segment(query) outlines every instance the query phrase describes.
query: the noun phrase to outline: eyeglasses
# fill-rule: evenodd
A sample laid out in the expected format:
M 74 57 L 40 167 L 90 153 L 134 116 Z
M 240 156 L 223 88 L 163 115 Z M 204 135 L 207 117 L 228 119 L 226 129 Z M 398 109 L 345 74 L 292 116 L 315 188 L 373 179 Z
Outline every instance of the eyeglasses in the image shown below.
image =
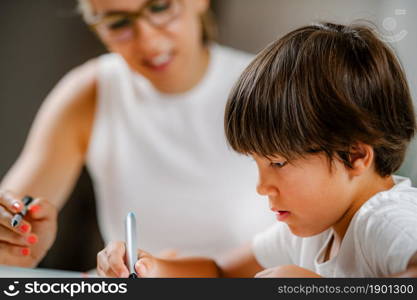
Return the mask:
M 136 12 L 111 12 L 93 16 L 89 24 L 105 41 L 120 43 L 129 41 L 137 35 L 135 23 L 139 18 L 143 18 L 150 24 L 155 27 L 161 27 L 165 26 L 176 18 L 181 12 L 182 6 L 179 0 L 150 0 Z

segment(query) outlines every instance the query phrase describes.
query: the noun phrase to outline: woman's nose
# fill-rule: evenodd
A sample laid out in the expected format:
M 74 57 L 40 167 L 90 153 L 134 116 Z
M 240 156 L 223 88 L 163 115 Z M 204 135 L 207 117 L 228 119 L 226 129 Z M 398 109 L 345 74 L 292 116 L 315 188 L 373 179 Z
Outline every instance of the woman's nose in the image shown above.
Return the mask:
M 158 34 L 158 28 L 157 28 L 151 24 L 146 20 L 141 18 L 138 18 L 135 22 L 135 24 L 134 24 L 137 36 L 137 39 L 141 42 L 151 42 Z
M 138 19 L 135 24 L 136 28 L 136 39 L 137 43 L 141 50 L 147 53 L 159 52 L 161 48 L 165 48 L 168 42 L 165 36 L 161 33 L 159 29 L 150 24 L 146 20 Z

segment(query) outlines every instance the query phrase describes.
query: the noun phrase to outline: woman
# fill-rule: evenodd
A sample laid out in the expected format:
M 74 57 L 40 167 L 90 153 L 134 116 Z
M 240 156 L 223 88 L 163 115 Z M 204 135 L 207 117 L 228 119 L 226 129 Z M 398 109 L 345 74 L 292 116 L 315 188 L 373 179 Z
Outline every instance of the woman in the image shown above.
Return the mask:
M 1 183 L 0 263 L 23 266 L 35 266 L 45 254 L 55 239 L 57 210 L 62 207 L 78 176 L 82 166 L 86 164 L 92 176 L 97 197 L 99 223 L 105 242 L 123 239 L 123 220 L 128 211 L 136 211 L 139 229 L 138 240 L 141 248 L 157 253 L 171 246 L 181 254 L 214 256 L 241 243 L 269 224 L 265 219 L 265 209 L 255 195 L 256 170 L 254 164 L 232 153 L 227 147 L 223 133 L 223 111 L 229 90 L 250 59 L 246 54 L 211 43 L 207 19 L 209 0 L 81 0 L 80 5 L 85 19 L 112 53 L 94 59 L 70 72 L 51 92 L 38 114 L 22 154 Z M 22 208 L 20 197 L 27 194 L 44 197 L 35 201 L 25 221 L 17 229 L 10 226 L 10 217 Z

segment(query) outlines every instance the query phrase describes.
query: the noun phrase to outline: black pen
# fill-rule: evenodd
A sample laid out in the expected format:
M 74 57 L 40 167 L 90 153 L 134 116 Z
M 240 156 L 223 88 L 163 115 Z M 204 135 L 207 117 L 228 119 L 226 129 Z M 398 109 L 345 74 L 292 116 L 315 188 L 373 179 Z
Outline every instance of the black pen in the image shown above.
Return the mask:
M 23 218 L 24 218 L 28 211 L 28 206 L 32 203 L 34 199 L 33 198 L 29 196 L 25 196 L 22 200 L 24 206 L 23 208 L 19 213 L 15 214 L 11 220 L 11 226 L 13 227 L 17 227 L 21 222 Z

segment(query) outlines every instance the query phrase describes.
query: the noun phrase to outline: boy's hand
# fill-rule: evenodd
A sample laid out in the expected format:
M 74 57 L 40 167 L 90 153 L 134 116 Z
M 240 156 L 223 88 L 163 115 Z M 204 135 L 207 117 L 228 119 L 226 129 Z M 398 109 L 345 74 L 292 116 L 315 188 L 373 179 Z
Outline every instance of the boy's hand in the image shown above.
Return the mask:
M 97 271 L 99 276 L 108 277 L 122 277 L 127 278 L 130 274 L 126 262 L 126 250 L 124 242 L 119 241 L 109 243 L 103 250 L 98 253 L 97 258 Z M 135 264 L 135 269 L 139 277 L 161 277 L 163 270 L 163 260 L 155 257 L 148 253 L 142 250 L 138 250 L 137 262 Z
M 255 275 L 255 278 L 308 278 L 306 277 L 316 278 L 321 277 L 321 276 L 307 269 L 302 268 L 296 265 L 288 265 L 286 266 L 280 266 L 268 269 L 265 270 L 260 272 Z

